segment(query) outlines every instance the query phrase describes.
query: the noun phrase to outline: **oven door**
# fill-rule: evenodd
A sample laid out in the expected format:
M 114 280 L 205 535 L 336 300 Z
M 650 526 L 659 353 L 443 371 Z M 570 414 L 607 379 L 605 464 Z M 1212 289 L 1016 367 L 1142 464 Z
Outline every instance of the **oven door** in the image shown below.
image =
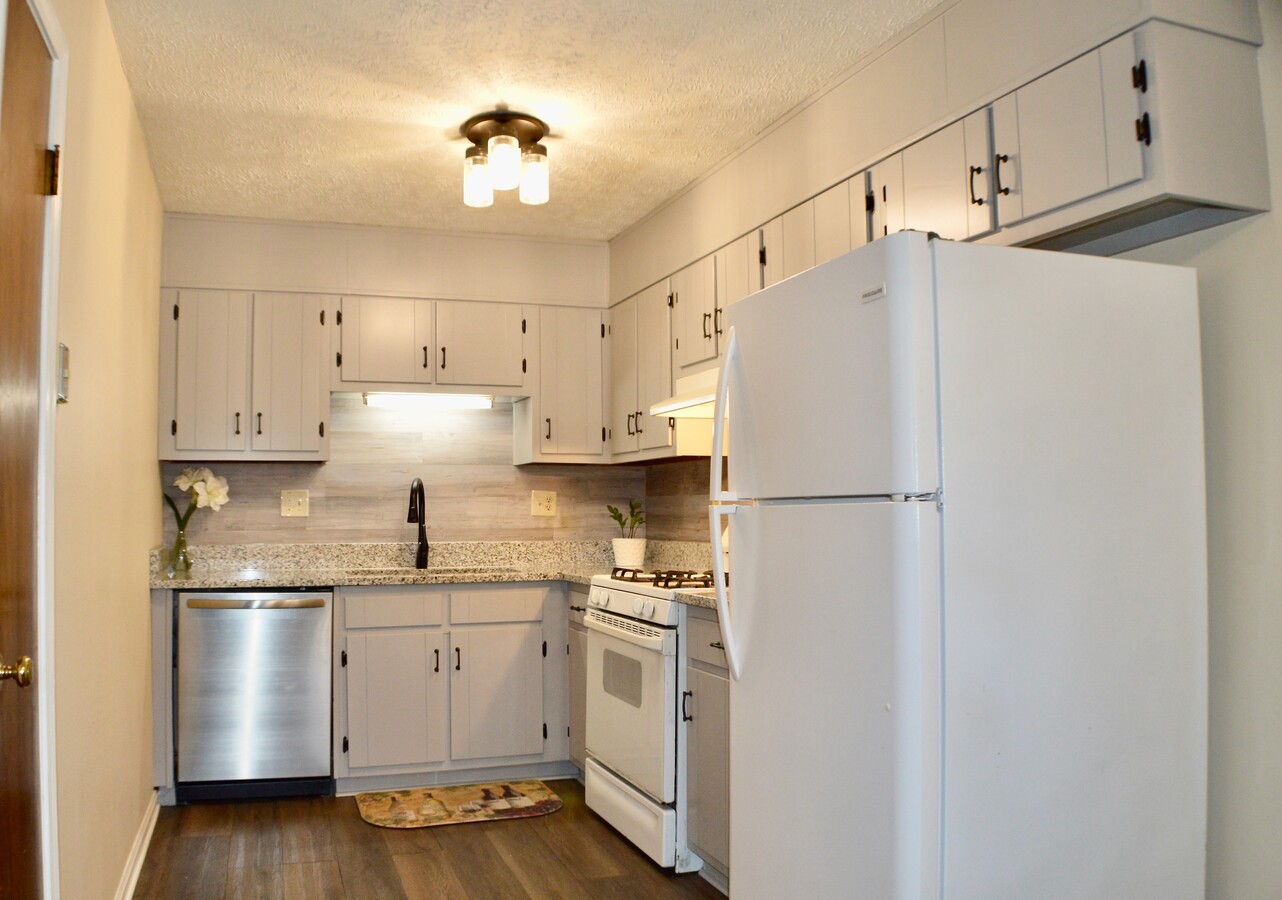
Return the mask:
M 676 731 L 676 630 L 661 628 L 597 610 L 590 610 L 584 620 L 588 629 L 586 753 L 660 803 L 671 804 L 675 800 Z

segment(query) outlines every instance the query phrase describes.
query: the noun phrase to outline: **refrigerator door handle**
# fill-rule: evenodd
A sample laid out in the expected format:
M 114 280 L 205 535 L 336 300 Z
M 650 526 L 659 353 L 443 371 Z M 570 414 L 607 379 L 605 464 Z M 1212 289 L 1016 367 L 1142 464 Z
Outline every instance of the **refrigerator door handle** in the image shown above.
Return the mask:
M 737 360 L 738 354 L 738 347 L 735 328 L 731 325 L 719 374 L 714 406 L 713 427 L 709 491 L 710 502 L 714 504 L 720 501 L 733 501 L 738 499 L 736 494 L 721 490 L 724 467 L 722 451 L 724 444 L 727 401 L 730 381 L 730 374 Z M 721 545 L 714 529 L 714 548 Z
M 729 610 L 723 556 L 720 550 L 720 521 L 722 517 L 735 514 L 739 507 L 735 505 L 718 506 L 712 504 L 709 508 L 709 524 L 713 550 L 713 578 L 715 589 L 715 599 L 720 631 L 730 677 L 734 680 L 739 680 L 740 658 Z M 722 369 L 723 379 L 726 368 Z

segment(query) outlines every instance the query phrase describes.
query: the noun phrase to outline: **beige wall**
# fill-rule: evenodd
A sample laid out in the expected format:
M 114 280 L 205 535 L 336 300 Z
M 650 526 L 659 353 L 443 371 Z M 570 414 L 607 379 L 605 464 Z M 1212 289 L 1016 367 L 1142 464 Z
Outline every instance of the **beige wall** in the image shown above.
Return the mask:
M 103 0 L 53 0 L 70 52 L 67 128 L 64 148 L 63 217 L 57 338 L 71 348 L 71 401 L 56 411 L 54 625 L 59 860 L 62 897 L 84 900 L 113 896 L 152 792 L 150 740 L 150 625 L 145 561 L 148 549 L 159 540 L 161 507 L 154 449 L 158 328 L 155 305 L 160 263 L 161 209 L 141 132 L 119 60 Z
M 1134 252 L 1135 258 L 1194 266 L 1199 271 L 1207 444 L 1210 606 L 1210 742 L 1208 895 L 1219 900 L 1261 900 L 1278 897 L 1282 887 L 1282 859 L 1277 842 L 1282 832 L 1282 603 L 1278 600 L 1282 578 L 1282 3 L 1260 0 L 1265 39 L 1260 58 L 1274 212 Z M 1225 143 L 1226 164 L 1231 164 L 1232 145 Z

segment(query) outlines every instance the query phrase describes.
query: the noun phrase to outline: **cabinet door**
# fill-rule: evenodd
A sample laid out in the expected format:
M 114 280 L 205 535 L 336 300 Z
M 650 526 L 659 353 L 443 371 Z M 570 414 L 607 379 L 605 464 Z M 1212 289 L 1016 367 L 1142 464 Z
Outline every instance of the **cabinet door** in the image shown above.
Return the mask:
M 903 169 L 902 154 L 897 154 L 871 167 L 869 171 L 869 184 L 872 197 L 871 226 L 871 238 L 875 239 L 904 229 Z
M 674 368 L 679 375 L 682 369 L 715 358 L 718 354 L 716 299 L 717 279 L 714 255 L 710 255 L 675 273 L 670 280 L 674 342 Z
M 780 216 L 781 229 L 782 269 L 780 278 L 787 278 L 813 267 L 815 263 L 815 231 L 814 202 L 809 200 Z
M 640 295 L 635 295 L 609 310 L 610 366 L 611 380 L 610 429 L 612 446 L 615 453 L 635 452 L 638 447 L 636 424 L 637 398 L 637 308 Z
M 569 632 L 569 728 L 569 759 L 581 770 L 585 768 L 586 753 L 585 739 L 587 677 L 586 672 L 587 634 L 585 629 L 572 627 Z
M 447 707 L 446 690 L 448 675 L 447 632 L 418 630 L 352 635 L 347 636 L 347 697 L 349 764 L 352 768 L 430 763 L 446 760 Z
M 177 450 L 245 450 L 250 430 L 248 384 L 250 333 L 250 295 L 236 292 L 183 290 L 178 294 L 175 438 Z
M 1134 138 L 1134 123 L 1138 110 L 1138 96 L 1130 81 L 1130 67 L 1134 62 L 1134 38 L 1127 35 L 1098 50 L 1078 58 L 993 103 L 994 151 L 1001 164 L 994 174 L 1000 174 L 999 221 L 1005 225 L 1052 210 L 1142 177 L 1142 150 Z
M 344 297 L 341 302 L 341 380 L 345 382 L 382 382 L 396 384 L 430 384 L 435 375 L 432 301 L 398 298 L 368 297 Z
M 852 215 L 851 194 L 854 189 L 855 180 L 859 180 L 859 209 L 863 209 L 862 178 L 840 183 L 814 198 L 815 244 L 815 262 L 820 264 L 848 252 L 852 247 Z
M 692 717 L 688 732 L 688 840 L 698 853 L 723 871 L 729 871 L 729 688 L 727 677 L 691 668 L 688 672 L 688 684 L 691 694 L 687 706 Z
M 486 385 L 520 387 L 524 382 L 523 308 L 513 304 L 456 301 L 437 301 L 437 383 L 455 385 Z
M 321 449 L 329 405 L 328 391 L 323 380 L 328 346 L 328 335 L 322 320 L 323 300 L 319 296 L 288 294 L 260 294 L 253 298 L 253 341 L 251 446 L 255 450 L 282 451 L 316 451 Z
M 668 446 L 671 441 L 671 431 L 668 418 L 651 416 L 648 411 L 651 405 L 667 398 L 672 395 L 670 320 L 666 291 L 661 283 L 644 291 L 638 296 L 637 317 L 637 401 L 636 427 L 638 432 L 638 449 L 645 450 Z
M 542 626 L 538 623 L 454 628 L 450 636 L 453 644 L 449 659 L 451 682 L 450 701 L 451 759 L 458 760 L 521 756 L 543 753 L 543 687 Z
M 540 402 L 543 415 L 541 449 L 543 453 L 582 454 L 602 454 L 604 445 L 602 438 L 602 368 L 603 316 L 600 310 L 544 307 L 540 310 Z
M 993 202 L 991 124 L 991 110 L 986 107 L 966 117 L 962 122 L 965 141 L 965 156 L 967 183 L 967 237 L 977 237 L 991 232 L 995 226 L 995 206 Z
M 783 279 L 783 228 L 782 217 L 778 217 L 766 223 L 757 231 L 758 241 L 756 252 L 762 287 L 768 287 Z
M 934 232 L 947 239 L 959 240 L 967 238 L 969 225 L 968 216 L 966 153 L 963 122 L 958 121 L 905 148 L 902 153 L 904 227 L 923 232 Z
M 760 272 L 755 260 L 751 256 L 750 244 L 755 232 L 751 235 L 746 235 L 717 251 L 715 264 L 717 272 L 717 303 L 723 314 L 725 307 L 742 299 L 760 288 Z

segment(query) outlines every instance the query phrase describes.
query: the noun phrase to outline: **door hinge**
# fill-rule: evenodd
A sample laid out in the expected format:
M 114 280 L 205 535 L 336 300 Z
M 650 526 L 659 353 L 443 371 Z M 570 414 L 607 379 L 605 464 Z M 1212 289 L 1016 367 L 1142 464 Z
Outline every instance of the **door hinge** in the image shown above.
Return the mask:
M 341 652 L 341 666 L 346 668 L 348 660 L 346 649 Z
M 179 318 L 180 312 L 179 304 L 175 303 L 173 307 L 173 318 L 176 322 Z
M 336 366 L 341 368 L 342 364 L 342 356 L 341 351 L 336 353 Z
M 865 212 L 873 212 L 875 208 L 875 194 L 871 192 L 865 195 Z
M 667 296 L 667 304 L 669 308 L 674 306 L 676 296 L 674 292 L 669 292 Z
M 522 370 L 523 374 L 527 372 L 527 359 L 523 358 L 522 363 Z
M 1149 114 L 1145 112 L 1140 119 L 1136 119 L 1136 139 L 1147 146 L 1151 145 L 1152 136 L 1151 133 L 1151 126 Z
M 547 726 L 546 722 L 544 722 L 542 728 L 543 739 L 547 741 Z
M 343 319 L 342 313 L 341 309 L 336 312 L 336 324 L 340 326 L 342 325 Z
M 521 328 L 522 334 L 525 334 L 527 329 L 527 322 L 525 318 L 522 319 Z
M 566 652 L 568 656 L 570 654 L 570 650 L 571 648 L 569 643 L 567 643 L 566 648 Z
M 325 426 L 323 421 L 319 425 L 319 436 L 323 438 L 325 434 Z
M 59 194 L 61 149 L 60 145 L 56 145 L 53 149 L 46 149 L 46 195 L 55 196 Z
M 606 328 L 604 324 L 605 323 L 602 323 L 601 328 L 601 338 L 604 339 L 606 335 Z
M 171 421 L 171 435 L 176 436 L 177 431 L 177 427 L 176 418 Z
M 319 320 L 322 327 L 325 323 L 325 311 L 321 309 L 319 316 Z
M 761 247 L 758 254 L 759 260 L 759 265 L 763 266 L 767 266 L 767 251 L 765 247 Z
M 604 426 L 602 429 L 602 442 L 605 442 L 607 439 L 607 430 Z
M 1147 80 L 1146 61 L 1141 59 L 1137 65 L 1132 67 L 1131 71 L 1132 77 L 1132 86 L 1137 89 L 1142 93 L 1147 93 Z
M 547 656 L 547 642 L 543 640 L 542 645 L 542 655 L 545 659 Z
M 342 742 L 342 753 L 348 753 L 349 749 L 349 743 L 348 739 L 345 735 Z

